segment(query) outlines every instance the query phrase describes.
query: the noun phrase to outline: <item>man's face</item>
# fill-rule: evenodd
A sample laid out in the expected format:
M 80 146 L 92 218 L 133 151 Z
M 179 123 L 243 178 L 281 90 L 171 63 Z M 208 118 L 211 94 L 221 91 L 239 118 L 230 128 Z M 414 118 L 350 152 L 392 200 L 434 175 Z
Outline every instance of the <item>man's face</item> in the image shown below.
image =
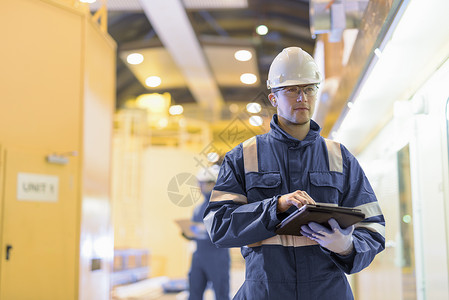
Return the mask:
M 311 85 L 299 85 L 283 87 L 275 90 L 268 96 L 273 106 L 277 108 L 277 112 L 278 116 L 293 124 L 298 125 L 308 124 L 314 112 L 316 99 L 317 86 L 313 84 Z

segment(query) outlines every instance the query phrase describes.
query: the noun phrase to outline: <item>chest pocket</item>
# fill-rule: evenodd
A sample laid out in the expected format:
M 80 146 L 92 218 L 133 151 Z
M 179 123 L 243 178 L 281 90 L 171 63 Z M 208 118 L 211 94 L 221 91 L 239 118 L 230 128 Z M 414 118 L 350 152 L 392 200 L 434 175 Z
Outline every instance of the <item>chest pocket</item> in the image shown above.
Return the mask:
M 334 172 L 309 172 L 310 190 L 310 195 L 316 202 L 325 203 L 330 203 L 339 204 L 342 195 L 344 191 L 344 176 L 342 173 Z
M 246 189 L 248 201 L 249 203 L 262 200 L 268 198 L 275 196 L 279 194 L 281 189 L 281 176 L 279 172 L 250 172 L 246 174 Z
M 313 172 L 309 172 L 309 195 L 317 202 L 339 204 L 344 188 L 343 161 L 340 144 L 331 140 L 325 139 L 328 157 L 328 163 L 329 171 Z M 258 160 L 257 137 L 253 137 L 242 143 L 247 197 L 249 202 L 259 201 L 279 194 L 281 190 L 281 177 L 279 172 L 259 172 Z

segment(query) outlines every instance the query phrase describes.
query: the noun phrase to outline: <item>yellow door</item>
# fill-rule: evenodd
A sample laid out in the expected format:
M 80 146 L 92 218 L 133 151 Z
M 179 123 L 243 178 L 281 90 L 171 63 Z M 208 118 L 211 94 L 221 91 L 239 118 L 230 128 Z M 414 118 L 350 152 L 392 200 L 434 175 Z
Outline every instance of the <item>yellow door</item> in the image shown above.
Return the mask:
M 46 158 L 50 151 L 34 150 L 27 151 L 6 148 L 3 169 L 2 194 L 3 213 L 1 231 L 1 255 L 0 300 L 26 300 L 77 299 L 78 263 L 77 226 L 79 211 L 78 198 L 78 157 L 69 157 L 66 164 L 47 163 Z

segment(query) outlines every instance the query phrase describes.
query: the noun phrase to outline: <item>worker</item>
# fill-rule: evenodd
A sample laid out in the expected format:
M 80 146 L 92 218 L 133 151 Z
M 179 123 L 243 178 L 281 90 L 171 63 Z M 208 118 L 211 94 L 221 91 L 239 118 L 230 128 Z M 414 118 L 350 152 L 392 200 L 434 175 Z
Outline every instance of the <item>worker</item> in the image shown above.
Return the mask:
M 267 97 L 277 111 L 272 118 L 269 132 L 249 139 L 237 146 L 226 154 L 220 169 L 219 175 L 204 216 L 204 223 L 214 244 L 220 247 L 240 247 L 246 264 L 245 281 L 233 299 L 274 299 L 339 300 L 354 299 L 345 274 L 356 273 L 367 267 L 378 253 L 385 248 L 385 221 L 377 200 L 368 180 L 355 157 L 342 144 L 320 137 L 320 126 L 311 119 L 317 97 L 318 84 L 323 79 L 313 58 L 299 47 L 290 47 L 282 50 L 274 59 L 269 69 L 267 85 L 271 92 Z M 329 220 L 329 228 L 313 222 L 298 229 L 303 235 L 275 235 L 276 226 L 287 216 L 304 205 L 324 203 L 331 205 L 361 209 L 366 218 L 354 226 L 342 229 L 334 219 Z
M 214 165 L 210 167 L 201 169 L 197 174 L 197 178 L 201 192 L 204 197 L 204 201 L 194 209 L 192 220 L 195 225 L 190 229 L 195 233 L 196 251 L 192 254 L 191 268 L 189 274 L 189 300 L 198 300 L 203 299 L 203 295 L 208 283 L 211 283 L 214 291 L 216 300 L 230 300 L 229 287 L 230 258 L 229 249 L 223 248 L 217 248 L 211 241 L 203 223 L 203 215 L 208 204 L 211 192 L 216 182 L 220 166 Z

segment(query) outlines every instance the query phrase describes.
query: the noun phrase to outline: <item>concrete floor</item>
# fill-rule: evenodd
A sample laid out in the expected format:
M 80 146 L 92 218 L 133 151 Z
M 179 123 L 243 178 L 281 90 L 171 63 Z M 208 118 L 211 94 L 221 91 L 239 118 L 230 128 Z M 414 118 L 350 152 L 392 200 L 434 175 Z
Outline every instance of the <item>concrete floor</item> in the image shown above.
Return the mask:
M 232 298 L 238 290 L 242 284 L 244 280 L 245 273 L 244 269 L 231 269 L 230 277 L 230 281 L 231 297 Z M 180 292 L 182 293 L 172 294 L 165 294 L 158 298 L 156 299 L 161 300 L 187 300 L 188 298 L 188 292 Z M 207 289 L 204 295 L 203 300 L 215 300 L 214 294 L 213 290 L 209 289 Z

